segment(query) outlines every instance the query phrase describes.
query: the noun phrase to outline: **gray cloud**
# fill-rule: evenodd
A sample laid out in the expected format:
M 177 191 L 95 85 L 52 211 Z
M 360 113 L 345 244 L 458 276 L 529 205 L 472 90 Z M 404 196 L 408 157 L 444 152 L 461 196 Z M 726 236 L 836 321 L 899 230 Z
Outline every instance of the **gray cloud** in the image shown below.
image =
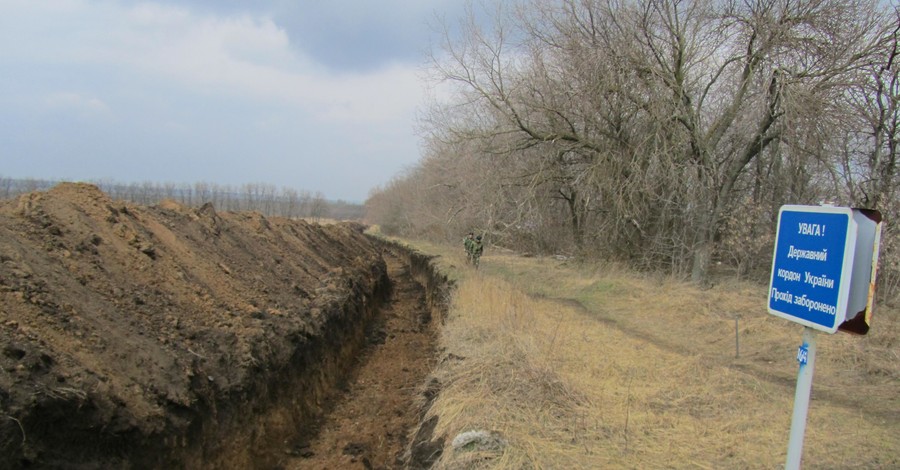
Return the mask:
M 275 0 L 250 2 L 233 0 L 164 0 L 163 3 L 182 7 L 186 6 L 196 11 L 217 14 L 233 14 L 248 13 L 267 16 L 286 31 L 293 45 L 318 62 L 337 70 L 363 71 L 370 70 L 391 62 L 419 62 L 429 47 L 428 38 L 431 32 L 430 24 L 437 17 L 455 18 L 462 15 L 465 2 L 457 0 L 332 0 L 320 2 L 300 2 L 293 0 Z M 128 1 L 133 4 L 143 3 L 138 1 Z
M 427 46 L 425 23 L 432 11 L 427 2 L 327 2 L 304 9 L 293 2 L 174 1 L 161 3 L 66 1 L 34 3 L 16 0 L 0 4 L 0 170 L 4 176 L 83 179 L 113 178 L 123 182 L 147 180 L 181 182 L 210 181 L 225 184 L 263 182 L 322 192 L 330 197 L 362 201 L 370 189 L 418 159 L 417 144 L 412 128 L 414 111 L 422 96 L 417 79 L 418 52 Z

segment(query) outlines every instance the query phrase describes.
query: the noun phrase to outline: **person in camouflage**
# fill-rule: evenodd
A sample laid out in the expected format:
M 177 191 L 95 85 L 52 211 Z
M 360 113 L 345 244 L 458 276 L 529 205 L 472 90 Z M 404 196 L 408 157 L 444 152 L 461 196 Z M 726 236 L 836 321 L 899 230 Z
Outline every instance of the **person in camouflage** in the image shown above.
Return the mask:
M 477 269 L 479 265 L 479 260 L 483 253 L 484 247 L 482 241 L 482 236 L 480 235 L 474 238 L 476 239 L 472 243 L 471 254 L 472 252 L 472 263 L 475 267 Z
M 464 239 L 464 247 L 466 254 L 466 263 L 471 265 L 472 261 L 472 247 L 474 243 L 474 236 L 473 232 L 469 232 L 467 236 Z

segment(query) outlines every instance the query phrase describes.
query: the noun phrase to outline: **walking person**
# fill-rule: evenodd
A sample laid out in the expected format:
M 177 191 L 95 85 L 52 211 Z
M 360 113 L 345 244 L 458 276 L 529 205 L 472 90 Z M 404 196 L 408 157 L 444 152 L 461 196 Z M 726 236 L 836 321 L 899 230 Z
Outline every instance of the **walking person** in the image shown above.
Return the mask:
M 464 247 L 466 254 L 466 264 L 472 264 L 472 249 L 474 242 L 474 233 L 470 231 L 464 239 Z
M 471 252 L 472 254 L 472 262 L 475 268 L 478 269 L 480 258 L 483 255 L 484 247 L 481 234 L 475 238 L 472 244 Z

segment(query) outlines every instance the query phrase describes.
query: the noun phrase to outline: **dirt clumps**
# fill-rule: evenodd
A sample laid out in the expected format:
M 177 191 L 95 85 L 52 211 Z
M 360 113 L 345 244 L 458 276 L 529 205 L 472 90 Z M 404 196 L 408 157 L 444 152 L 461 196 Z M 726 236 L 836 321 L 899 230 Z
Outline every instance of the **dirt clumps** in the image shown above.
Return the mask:
M 46 192 L 37 192 L 0 202 L 0 467 L 135 468 L 240 468 L 273 466 L 286 436 L 314 418 L 342 372 L 367 342 L 364 325 L 388 293 L 386 265 L 379 250 L 357 225 L 314 226 L 301 221 L 264 217 L 255 213 L 217 213 L 210 204 L 194 210 L 170 200 L 149 208 L 113 201 L 93 185 L 64 183 Z
M 315 438 L 307 442 L 298 442 L 289 453 L 291 458 L 284 461 L 284 470 L 363 468 L 381 469 L 394 468 L 425 469 L 406 453 L 420 419 L 422 387 L 424 381 L 435 365 L 436 324 L 431 320 L 424 287 L 406 260 L 390 247 L 386 247 L 385 257 L 391 282 L 391 296 L 367 333 L 368 346 L 359 358 L 361 367 L 347 380 L 344 393 L 334 401 L 327 416 L 319 425 Z

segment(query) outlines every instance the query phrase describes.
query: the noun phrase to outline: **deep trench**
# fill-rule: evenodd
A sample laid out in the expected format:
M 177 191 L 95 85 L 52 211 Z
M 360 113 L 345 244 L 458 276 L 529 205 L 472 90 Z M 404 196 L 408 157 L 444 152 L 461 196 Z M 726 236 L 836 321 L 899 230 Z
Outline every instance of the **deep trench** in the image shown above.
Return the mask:
M 190 459 L 180 462 L 190 468 L 197 464 L 205 468 L 241 467 L 295 469 L 344 468 L 386 469 L 403 468 L 413 469 L 428 468 L 441 453 L 442 440 L 431 438 L 434 421 L 422 422 L 438 385 L 428 378 L 435 364 L 437 334 L 445 316 L 451 284 L 433 265 L 429 256 L 377 239 L 386 266 L 385 280 L 346 308 L 353 314 L 342 316 L 327 335 L 297 354 L 292 376 L 275 385 L 261 405 L 267 409 L 260 416 L 244 415 L 229 427 L 238 432 L 224 438 L 231 449 L 221 447 L 221 443 L 210 443 L 222 452 L 214 459 Z M 278 422 L 287 420 L 291 426 L 277 426 Z M 261 440 L 260 432 L 273 434 Z M 245 454 L 240 446 L 251 446 Z
M 421 468 L 428 465 L 415 457 L 411 443 L 428 397 L 433 391 L 424 384 L 434 366 L 436 335 L 443 313 L 443 300 L 434 298 L 440 287 L 436 285 L 434 271 L 419 255 L 385 244 L 383 256 L 386 262 L 390 293 L 366 325 L 361 325 L 365 333 L 365 341 L 352 365 L 343 377 L 336 377 L 335 388 L 323 407 L 323 414 L 310 424 L 307 432 L 301 432 L 285 452 L 289 456 L 278 466 L 287 469 L 356 468 L 376 469 L 387 468 Z
M 382 278 L 369 287 L 356 286 L 349 297 L 331 313 L 323 335 L 307 339 L 294 353 L 291 362 L 276 373 L 259 377 L 257 390 L 208 414 L 184 451 L 170 454 L 174 459 L 158 460 L 139 458 L 131 462 L 151 463 L 147 468 L 156 468 L 363 469 L 427 469 L 442 453 L 443 438 L 432 438 L 435 420 L 422 421 L 437 391 L 437 382 L 429 377 L 435 364 L 437 334 L 445 316 L 452 284 L 438 272 L 428 256 L 382 240 L 373 240 L 385 261 Z
M 384 264 L 370 267 L 376 275 L 363 282 L 347 278 L 347 296 L 321 314 L 327 319 L 319 335 L 286 338 L 285 344 L 295 345 L 284 363 L 266 365 L 245 387 L 224 395 L 203 395 L 193 407 L 168 406 L 173 425 L 150 435 L 134 430 L 118 434 L 69 432 L 64 428 L 47 429 L 43 436 L 49 449 L 55 447 L 58 459 L 39 462 L 18 456 L 19 468 L 173 468 L 193 469 L 216 468 L 302 469 L 309 468 L 428 468 L 441 453 L 442 439 L 432 439 L 433 419 L 423 423 L 425 412 L 437 390 L 436 382 L 429 377 L 435 364 L 437 334 L 445 316 L 452 284 L 438 272 L 428 256 L 375 238 L 373 242 L 381 251 Z M 44 412 L 60 415 L 34 419 L 50 422 L 92 422 L 92 407 L 81 407 L 70 400 L 61 402 L 59 409 Z M 210 387 L 198 375 L 197 391 Z

